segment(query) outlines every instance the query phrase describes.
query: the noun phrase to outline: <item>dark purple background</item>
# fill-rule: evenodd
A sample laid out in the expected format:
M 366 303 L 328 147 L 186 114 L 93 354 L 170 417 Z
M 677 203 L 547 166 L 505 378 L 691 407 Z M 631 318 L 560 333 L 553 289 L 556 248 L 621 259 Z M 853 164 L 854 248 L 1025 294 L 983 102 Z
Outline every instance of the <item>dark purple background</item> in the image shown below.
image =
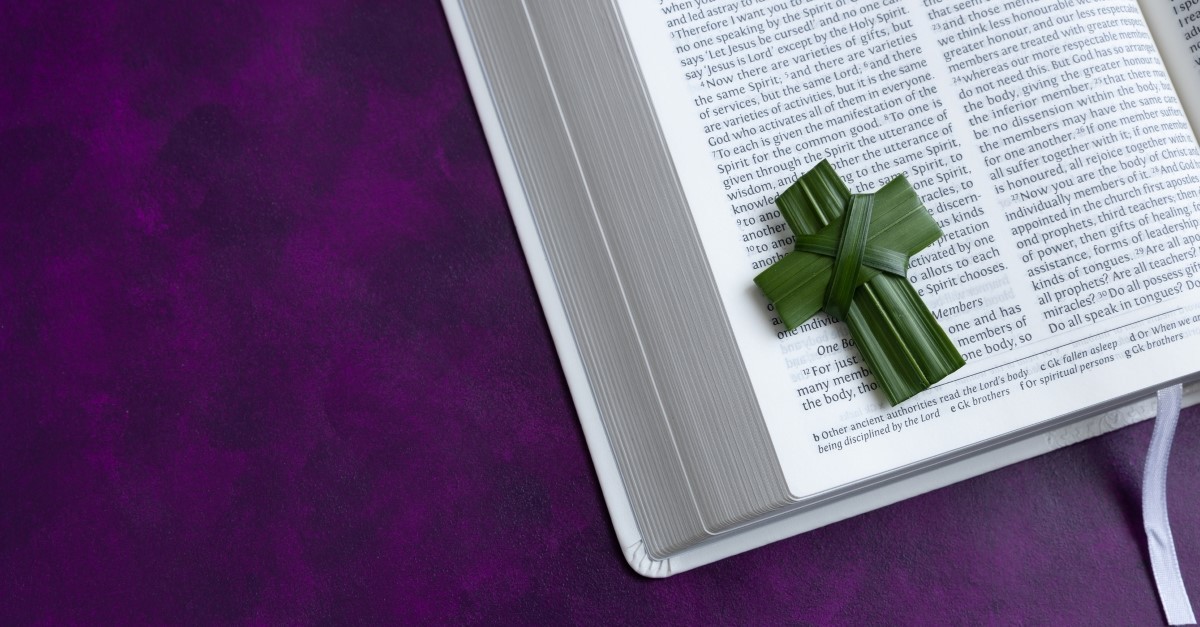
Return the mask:
M 0 25 L 0 622 L 374 622 L 647 621 L 728 623 L 998 621 L 1147 624 L 1161 620 L 1142 545 L 1138 483 L 1151 425 L 1145 424 L 661 582 L 639 578 L 621 559 L 570 401 L 440 8 L 435 2 L 145 2 L 3 3 Z M 1172 474 L 1173 516 L 1186 577 L 1200 593 L 1200 425 L 1186 412 Z

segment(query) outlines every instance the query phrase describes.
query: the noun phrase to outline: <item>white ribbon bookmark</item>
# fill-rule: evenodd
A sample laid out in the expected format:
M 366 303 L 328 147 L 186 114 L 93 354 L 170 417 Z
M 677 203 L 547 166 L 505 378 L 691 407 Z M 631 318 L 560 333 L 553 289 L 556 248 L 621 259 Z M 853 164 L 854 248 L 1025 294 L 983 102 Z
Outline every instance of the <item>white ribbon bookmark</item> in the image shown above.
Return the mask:
M 1182 403 L 1182 386 L 1178 384 L 1158 391 L 1158 412 L 1146 461 L 1143 482 L 1143 515 L 1153 574 L 1167 620 L 1170 625 L 1192 625 L 1196 622 L 1187 592 L 1183 583 L 1168 517 L 1166 490 L 1167 473 L 1170 450 Z

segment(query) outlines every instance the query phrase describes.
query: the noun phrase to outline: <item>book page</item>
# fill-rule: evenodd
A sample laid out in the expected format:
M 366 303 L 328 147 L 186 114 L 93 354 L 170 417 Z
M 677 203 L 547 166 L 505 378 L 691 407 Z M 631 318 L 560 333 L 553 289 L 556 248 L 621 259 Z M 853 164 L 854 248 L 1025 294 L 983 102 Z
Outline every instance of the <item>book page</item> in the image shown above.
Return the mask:
M 1166 69 L 1186 112 L 1194 127 L 1200 120 L 1200 0 L 1140 0 L 1141 9 L 1157 44 Z
M 1005 2 L 922 0 L 663 0 L 618 2 L 714 273 L 791 491 L 799 499 L 926 461 L 1200 371 L 1195 355 L 1200 354 L 1200 262 L 1195 249 L 1200 233 L 1200 151 L 1134 0 L 1016 0 Z M 907 175 L 946 235 L 913 259 L 908 277 L 968 360 L 965 368 L 897 407 L 889 406 L 842 325 L 822 313 L 791 333 L 772 321 L 770 306 L 752 281 L 758 272 L 791 250 L 792 236 L 772 201 L 780 191 L 825 157 L 857 192 L 871 192 L 901 172 Z

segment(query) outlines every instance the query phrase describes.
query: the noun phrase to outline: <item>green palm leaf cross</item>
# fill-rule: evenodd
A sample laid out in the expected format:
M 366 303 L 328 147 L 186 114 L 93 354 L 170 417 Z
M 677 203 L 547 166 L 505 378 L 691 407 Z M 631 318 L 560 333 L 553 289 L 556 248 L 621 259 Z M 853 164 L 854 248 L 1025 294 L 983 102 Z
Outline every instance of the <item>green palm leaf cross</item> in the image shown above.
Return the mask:
M 867 365 L 893 405 L 901 403 L 966 364 L 963 357 L 906 278 L 909 258 L 941 237 L 943 233 L 903 174 L 896 177 L 873 194 L 853 195 L 828 162 L 823 160 L 780 195 L 776 202 L 796 238 L 796 249 L 759 274 L 754 281 L 772 302 L 781 321 L 790 330 L 801 325 L 822 309 L 849 325 L 850 332 Z

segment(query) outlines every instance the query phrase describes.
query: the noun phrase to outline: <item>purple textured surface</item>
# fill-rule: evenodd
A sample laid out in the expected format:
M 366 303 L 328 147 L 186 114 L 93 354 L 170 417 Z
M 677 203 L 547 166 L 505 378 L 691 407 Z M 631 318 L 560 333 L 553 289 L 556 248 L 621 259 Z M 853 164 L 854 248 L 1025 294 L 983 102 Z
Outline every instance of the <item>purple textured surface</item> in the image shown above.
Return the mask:
M 442 14 L 437 3 L 273 2 L 4 3 L 0 14 L 0 623 L 455 622 L 952 622 L 1153 624 L 1161 620 L 1141 538 L 1139 482 L 1150 425 L 1132 428 L 664 581 L 643 580 L 624 565 Z M 1172 514 L 1186 581 L 1200 586 L 1200 427 L 1189 410 L 1181 422 L 1171 474 Z

